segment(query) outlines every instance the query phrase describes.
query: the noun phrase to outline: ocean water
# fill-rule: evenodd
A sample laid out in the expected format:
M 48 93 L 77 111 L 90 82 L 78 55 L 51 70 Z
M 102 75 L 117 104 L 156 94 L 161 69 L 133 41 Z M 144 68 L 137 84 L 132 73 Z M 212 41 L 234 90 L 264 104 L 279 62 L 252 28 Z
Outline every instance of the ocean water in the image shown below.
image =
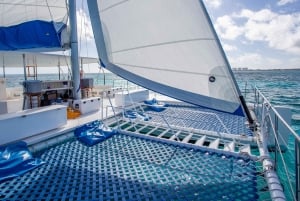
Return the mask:
M 239 85 L 240 89 L 246 100 L 251 99 L 246 92 L 245 88 L 249 88 L 251 85 L 256 86 L 262 91 L 266 98 L 270 101 L 273 106 L 282 106 L 290 108 L 294 117 L 300 117 L 300 69 L 295 69 L 293 70 L 268 70 L 260 71 L 262 70 L 244 71 L 235 71 L 234 73 L 237 81 Z M 291 122 L 288 122 L 297 133 L 300 134 L 300 121 L 296 121 L 292 120 Z

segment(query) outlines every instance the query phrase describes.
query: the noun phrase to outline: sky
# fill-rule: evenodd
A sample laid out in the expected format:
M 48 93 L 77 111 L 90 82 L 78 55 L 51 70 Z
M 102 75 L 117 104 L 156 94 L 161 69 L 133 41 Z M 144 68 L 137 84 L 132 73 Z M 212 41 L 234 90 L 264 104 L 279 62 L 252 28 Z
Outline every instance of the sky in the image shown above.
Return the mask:
M 300 0 L 204 0 L 207 9 L 215 28 L 232 68 L 246 67 L 250 69 L 287 69 L 296 68 L 300 69 Z M 87 6 L 84 0 L 77 0 L 78 4 L 77 19 L 77 24 L 79 40 L 79 49 L 80 55 L 84 56 L 97 57 L 97 53 L 93 37 L 91 26 L 87 12 Z M 88 65 L 83 68 L 88 73 L 92 73 L 99 72 L 98 65 Z M 43 73 L 57 73 L 55 69 L 43 69 Z
M 247 67 L 250 69 L 279 69 L 300 68 L 300 0 L 204 0 L 206 6 L 231 66 L 236 68 L 239 67 Z
M 232 68 L 246 67 L 250 69 L 283 69 L 300 68 L 300 0 L 203 0 L 206 6 L 217 33 L 230 63 Z M 87 14 L 82 10 L 86 10 L 86 5 L 80 5 L 85 9 L 78 11 L 79 29 L 84 35 L 85 40 L 89 45 L 82 47 L 82 53 L 92 55 L 96 55 L 95 47 L 91 43 L 93 39 L 91 28 L 85 28 L 90 26 Z

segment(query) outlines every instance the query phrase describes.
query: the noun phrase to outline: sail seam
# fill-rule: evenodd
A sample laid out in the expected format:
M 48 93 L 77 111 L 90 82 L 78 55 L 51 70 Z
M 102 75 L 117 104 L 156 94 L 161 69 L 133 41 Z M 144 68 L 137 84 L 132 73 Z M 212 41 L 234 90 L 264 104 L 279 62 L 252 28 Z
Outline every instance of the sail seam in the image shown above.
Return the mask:
M 32 4 L 20 3 L 0 3 L 0 5 L 5 5 L 20 6 L 28 6 L 41 7 L 45 7 L 49 5 L 43 4 L 39 4 L 41 5 L 36 4 Z M 52 5 L 48 7 L 55 8 L 64 8 L 64 9 L 66 8 L 62 6 Z
M 159 43 L 149 45 L 139 46 L 131 48 L 124 49 L 111 52 L 113 53 L 117 53 L 129 51 L 133 50 L 146 48 L 151 47 L 155 47 L 160 46 L 173 44 L 180 43 L 190 42 L 197 41 L 213 41 L 216 39 L 210 38 L 197 38 L 195 39 L 190 39 L 174 41 Z
M 122 66 L 127 66 L 137 68 L 147 69 L 160 71 L 173 72 L 179 73 L 192 74 L 207 76 L 211 75 L 210 74 L 195 72 L 183 71 L 167 69 L 166 68 L 162 69 L 153 67 L 145 66 L 136 65 L 120 63 L 114 63 L 115 65 Z M 221 75 L 215 75 L 214 73 L 214 76 L 221 77 L 225 77 L 227 76 Z
M 102 10 L 100 10 L 100 12 L 104 12 L 113 8 L 114 7 L 118 6 L 129 1 L 130 0 L 124 0 L 120 2 L 112 5 Z

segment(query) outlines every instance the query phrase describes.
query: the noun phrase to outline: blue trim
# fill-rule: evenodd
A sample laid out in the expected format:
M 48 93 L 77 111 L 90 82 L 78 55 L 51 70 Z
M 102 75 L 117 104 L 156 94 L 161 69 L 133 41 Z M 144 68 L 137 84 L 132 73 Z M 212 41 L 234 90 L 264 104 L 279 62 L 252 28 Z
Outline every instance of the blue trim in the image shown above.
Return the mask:
M 32 21 L 26 22 L 20 24 L 8 27 L 0 27 L 0 50 L 9 51 L 29 49 L 42 48 L 61 48 L 61 32 L 66 26 L 65 24 L 61 23 L 48 22 L 39 20 Z M 55 27 L 60 27 L 60 29 L 56 31 Z
M 106 66 L 101 59 L 100 57 L 100 63 L 102 67 L 106 67 Z
M 245 116 L 244 111 L 242 106 L 240 105 L 233 114 L 236 115 L 245 117 L 243 116 Z

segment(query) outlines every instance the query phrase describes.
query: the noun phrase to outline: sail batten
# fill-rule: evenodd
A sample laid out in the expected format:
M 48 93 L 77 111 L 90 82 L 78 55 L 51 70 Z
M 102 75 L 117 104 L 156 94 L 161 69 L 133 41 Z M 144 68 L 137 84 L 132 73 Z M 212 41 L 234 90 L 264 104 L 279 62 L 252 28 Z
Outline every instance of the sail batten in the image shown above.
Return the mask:
M 117 0 L 111 1 L 107 0 L 89 1 L 88 3 L 98 54 L 107 69 L 130 81 L 152 90 L 183 101 L 209 108 L 235 114 L 240 110 L 239 90 L 238 90 L 233 77 L 230 71 L 230 67 L 210 22 L 207 18 L 207 14 L 202 2 L 198 0 L 139 0 L 123 1 Z M 240 115 L 244 115 L 242 111 Z
M 115 63 L 116 65 L 121 66 L 129 66 L 133 68 L 138 68 L 155 70 L 160 71 L 173 72 L 178 73 L 189 74 L 200 75 L 205 76 L 208 75 L 203 73 L 197 72 L 193 72 L 181 70 L 177 70 L 165 68 L 163 69 L 156 67 L 145 66 L 131 65 L 123 63 Z M 219 75 L 222 76 L 224 75 Z
M 170 44 L 181 43 L 197 41 L 199 41 L 204 40 L 202 41 L 215 40 L 212 38 L 197 38 L 195 39 L 189 39 L 174 41 L 170 41 L 154 44 L 150 44 L 142 46 L 134 47 L 126 49 L 112 51 L 112 53 L 116 53 L 128 51 L 132 50 L 141 49 L 149 47 L 161 46 Z

